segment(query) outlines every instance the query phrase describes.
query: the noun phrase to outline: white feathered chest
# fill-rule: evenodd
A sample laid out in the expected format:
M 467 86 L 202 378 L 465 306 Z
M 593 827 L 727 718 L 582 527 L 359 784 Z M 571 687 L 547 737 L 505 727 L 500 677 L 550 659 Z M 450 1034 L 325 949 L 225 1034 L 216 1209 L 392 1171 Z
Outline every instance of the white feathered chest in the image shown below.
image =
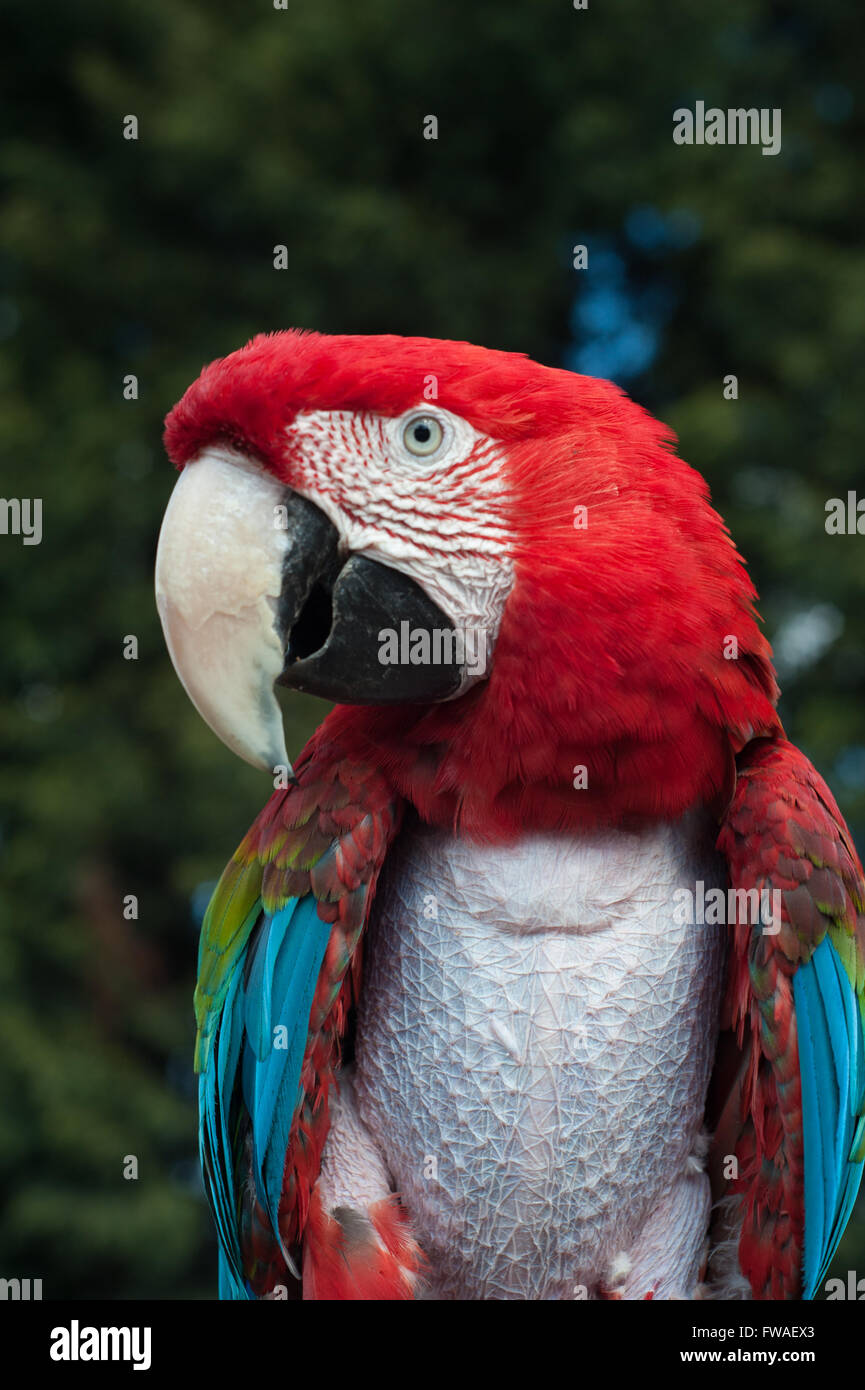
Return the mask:
M 669 1278 L 693 1282 L 695 1251 L 706 1234 L 708 1185 L 689 1162 L 700 1128 L 715 1042 L 724 948 L 722 927 L 675 923 L 675 890 L 725 885 L 724 875 L 704 828 L 691 817 L 680 825 L 586 837 L 531 835 L 507 848 L 483 848 L 413 824 L 404 830 L 388 859 L 368 927 L 353 1083 L 359 1119 L 379 1149 L 430 1262 L 432 1296 L 451 1298 L 572 1298 L 591 1294 L 619 1252 L 635 1250 L 682 1179 L 690 1185 L 684 1218 L 671 1209 L 659 1244 L 670 1247 L 682 1225 L 683 1249 L 670 1263 Z M 331 1148 L 339 1146 L 338 1116 Z

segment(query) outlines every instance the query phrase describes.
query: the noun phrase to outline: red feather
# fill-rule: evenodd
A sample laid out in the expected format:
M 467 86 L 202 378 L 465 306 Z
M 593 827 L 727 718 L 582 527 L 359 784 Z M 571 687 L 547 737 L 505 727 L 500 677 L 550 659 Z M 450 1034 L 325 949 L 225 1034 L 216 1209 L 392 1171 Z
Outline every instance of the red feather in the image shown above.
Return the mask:
M 375 769 L 339 758 L 320 729 L 296 763 L 297 787 L 275 793 L 248 834 L 244 849 L 264 863 L 262 901 L 269 912 L 290 897 L 314 893 L 320 918 L 333 924 L 311 1008 L 307 1042 L 301 1073 L 303 1098 L 292 1128 L 285 1164 L 278 1219 L 283 1247 L 296 1252 L 303 1241 L 329 1123 L 329 1094 L 334 1083 L 347 1016 L 359 981 L 360 938 L 372 901 L 379 870 L 401 818 L 401 808 L 390 787 Z M 243 1184 L 242 1241 L 245 1271 L 256 1295 L 263 1296 L 288 1280 L 288 1270 L 267 1217 L 256 1201 L 252 1179 Z
M 304 1247 L 303 1276 L 303 1295 L 306 1300 L 365 1300 L 388 1301 L 412 1299 L 425 1261 L 410 1233 L 397 1197 L 381 1200 L 370 1207 L 368 1220 L 344 1209 L 337 1217 L 324 1211 L 317 1190 L 313 1195 Z
M 856 939 L 860 961 L 865 959 L 865 890 L 862 869 L 843 819 L 825 782 L 796 747 L 782 739 L 755 741 L 741 754 L 735 793 L 721 829 L 717 847 L 727 857 L 732 887 L 780 893 L 781 929 L 772 935 L 745 922 L 735 924 L 722 1026 L 732 1032 L 719 1049 L 720 1067 L 728 1066 L 733 1037 L 745 1064 L 715 1088 L 720 1095 L 712 1165 L 717 1196 L 731 1193 L 743 1201 L 739 1262 L 756 1298 L 800 1298 L 804 1227 L 802 1099 L 792 977 L 799 964 L 807 961 L 831 925 Z M 738 1178 L 725 1182 L 720 1173 L 732 1154 L 738 1161 Z
M 430 822 L 479 839 L 504 842 L 532 829 L 579 830 L 676 818 L 694 806 L 715 808 L 734 888 L 778 887 L 784 901 L 781 935 L 769 936 L 736 926 L 715 1091 L 718 1123 L 714 1160 L 735 1152 L 740 1176 L 727 1188 L 745 1204 L 739 1258 L 757 1296 L 796 1296 L 803 1239 L 801 1094 L 791 976 L 832 922 L 861 936 L 862 871 L 834 801 L 804 757 L 786 742 L 775 710 L 778 692 L 768 646 L 757 625 L 754 590 L 702 478 L 672 452 L 673 435 L 613 385 L 467 344 L 391 337 L 335 337 L 289 332 L 262 337 L 205 369 L 167 419 L 165 445 L 178 468 L 215 441 L 225 441 L 260 462 L 287 486 L 304 489 L 303 458 L 290 446 L 290 425 L 301 410 L 353 410 L 395 416 L 422 402 L 430 373 L 437 379 L 437 402 L 504 446 L 505 495 L 501 505 L 515 575 L 488 679 L 454 702 L 393 708 L 336 707 L 312 741 L 299 788 L 283 804 L 292 811 L 287 843 L 309 834 L 307 865 L 324 850 L 320 864 L 287 873 L 291 892 L 312 884 L 335 930 L 313 1008 L 303 1079 L 306 1095 L 287 1163 L 281 1221 L 289 1243 L 307 1229 L 305 1268 L 317 1297 L 404 1297 L 414 1275 L 416 1255 L 390 1207 L 361 1235 L 319 1211 L 312 1193 L 327 1127 L 327 1100 L 347 1008 L 358 980 L 359 888 L 378 868 L 395 819 L 384 807 L 404 797 Z M 285 820 L 278 809 L 261 820 L 266 892 L 285 889 Z M 355 760 L 382 790 L 377 812 L 353 787 Z M 317 814 L 322 781 L 335 776 L 327 811 Z M 574 789 L 575 768 L 587 768 L 586 786 Z M 576 509 L 585 507 L 586 527 L 574 528 Z
M 426 820 L 487 840 L 515 838 L 525 827 L 571 829 L 676 817 L 695 804 L 726 805 L 733 786 L 733 757 L 754 736 L 779 731 L 769 647 L 755 622 L 753 589 L 721 519 L 711 508 L 704 479 L 672 453 L 672 434 L 611 384 L 467 344 L 392 337 L 333 337 L 293 331 L 255 338 L 248 346 L 207 367 L 166 420 L 166 449 L 179 468 L 215 440 L 227 441 L 261 462 L 289 486 L 303 483 L 302 462 L 290 449 L 285 431 L 301 409 L 361 409 L 396 415 L 420 402 L 429 373 L 436 375 L 439 403 L 506 445 L 507 499 L 504 506 L 516 578 L 505 612 L 489 679 L 457 702 L 385 708 L 340 707 L 327 719 L 327 735 L 344 753 L 379 767 Z M 574 792 L 576 766 L 587 767 L 587 787 Z M 586 507 L 586 529 L 573 527 L 577 506 Z

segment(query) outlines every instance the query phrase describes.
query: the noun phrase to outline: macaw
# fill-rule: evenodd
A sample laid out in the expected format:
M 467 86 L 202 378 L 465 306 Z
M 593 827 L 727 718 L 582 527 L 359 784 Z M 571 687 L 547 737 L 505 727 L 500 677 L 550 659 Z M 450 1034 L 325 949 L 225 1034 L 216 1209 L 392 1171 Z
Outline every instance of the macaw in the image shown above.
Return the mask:
M 782 731 L 770 648 L 756 623 L 754 587 L 700 475 L 674 454 L 674 436 L 613 384 L 465 343 L 392 336 L 331 336 L 296 330 L 263 335 L 205 369 L 166 418 L 166 450 L 180 472 L 161 527 L 156 566 L 157 602 L 172 662 L 196 709 L 232 751 L 272 776 L 275 790 L 223 873 L 203 921 L 195 997 L 202 1170 L 219 1239 L 220 1297 L 333 1299 L 810 1298 L 818 1291 L 855 1201 L 865 1158 L 865 883 L 848 830 L 826 783 Z M 336 702 L 292 768 L 287 757 L 277 684 Z

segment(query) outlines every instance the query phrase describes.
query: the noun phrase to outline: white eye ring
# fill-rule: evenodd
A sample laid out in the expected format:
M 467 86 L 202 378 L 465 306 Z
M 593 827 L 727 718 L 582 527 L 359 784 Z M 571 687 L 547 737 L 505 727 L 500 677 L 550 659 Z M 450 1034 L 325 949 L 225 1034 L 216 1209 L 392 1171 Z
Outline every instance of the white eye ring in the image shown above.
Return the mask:
M 404 447 L 412 455 L 425 458 L 434 454 L 440 447 L 444 438 L 444 432 L 441 424 L 435 416 L 428 414 L 415 414 L 403 426 L 401 438 Z

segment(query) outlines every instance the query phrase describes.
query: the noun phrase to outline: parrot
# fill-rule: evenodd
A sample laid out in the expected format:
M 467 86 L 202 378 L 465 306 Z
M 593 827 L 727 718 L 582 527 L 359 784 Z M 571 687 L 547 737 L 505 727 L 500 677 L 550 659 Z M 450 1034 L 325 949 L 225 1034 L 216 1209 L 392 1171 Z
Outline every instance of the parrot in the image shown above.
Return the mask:
M 295 328 L 262 334 L 205 367 L 165 419 L 165 451 L 179 473 L 165 510 L 156 553 L 156 601 L 171 662 L 197 712 L 230 751 L 270 777 L 272 793 L 221 876 L 202 921 L 195 1000 L 201 1172 L 217 1235 L 219 1298 L 331 1300 L 814 1299 L 857 1199 L 865 1154 L 865 882 L 851 835 L 825 781 L 782 729 L 772 654 L 756 610 L 757 592 L 702 476 L 678 456 L 676 436 L 615 384 L 472 343 L 394 335 L 329 334 Z M 292 766 L 280 706 L 297 691 L 332 705 Z

